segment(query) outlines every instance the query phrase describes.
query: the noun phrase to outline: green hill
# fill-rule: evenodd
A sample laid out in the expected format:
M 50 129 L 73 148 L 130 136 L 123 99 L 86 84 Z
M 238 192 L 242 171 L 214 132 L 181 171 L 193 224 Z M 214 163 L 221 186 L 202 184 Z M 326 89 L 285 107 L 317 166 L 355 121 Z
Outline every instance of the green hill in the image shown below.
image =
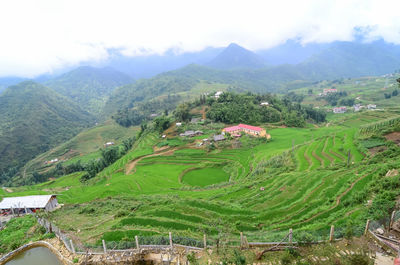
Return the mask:
M 25 164 L 25 165 L 21 170 L 22 176 L 24 177 L 35 172 L 41 173 L 50 169 L 56 166 L 56 164 L 49 165 L 45 165 L 44 161 L 49 161 L 56 158 L 63 162 L 65 164 L 70 164 L 79 160 L 84 163 L 91 159 L 101 157 L 100 149 L 104 148 L 104 144 L 108 142 L 114 142 L 116 145 L 121 143 L 123 140 L 136 135 L 138 129 L 134 127 L 127 128 L 120 126 L 110 119 L 108 121 L 88 129 L 81 132 L 71 139 L 53 148 L 48 151 L 37 156 Z
M 38 154 L 46 151 L 55 144 L 63 142 L 70 138 L 94 121 L 92 116 L 70 100 L 65 97 L 58 94 L 51 89 L 32 81 L 26 81 L 10 87 L 0 96 L 0 137 L 0 172 L 16 166 L 20 166 Z
M 80 67 L 55 78 L 45 82 L 44 84 L 61 94 L 68 97 L 75 102 L 79 104 L 82 108 L 95 115 L 99 114 L 106 101 L 111 93 L 116 87 L 133 82 L 133 79 L 127 75 L 110 68 L 95 68 L 86 66 L 84 67 Z

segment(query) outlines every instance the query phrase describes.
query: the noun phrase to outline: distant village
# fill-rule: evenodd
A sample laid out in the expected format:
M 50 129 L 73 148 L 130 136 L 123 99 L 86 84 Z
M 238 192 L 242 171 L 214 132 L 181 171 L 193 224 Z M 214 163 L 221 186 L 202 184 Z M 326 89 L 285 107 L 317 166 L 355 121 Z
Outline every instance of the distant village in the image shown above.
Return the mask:
M 376 104 L 369 104 L 365 106 L 361 104 L 356 104 L 352 106 L 354 107 L 348 107 L 344 106 L 334 107 L 332 110 L 333 113 L 338 114 L 346 113 L 348 111 L 352 109 L 355 112 L 361 111 L 363 109 L 372 110 L 376 110 L 377 107 Z M 323 89 L 323 91 L 317 95 L 321 97 L 326 96 L 330 94 L 338 93 L 338 90 L 335 88 L 331 88 L 327 89 Z

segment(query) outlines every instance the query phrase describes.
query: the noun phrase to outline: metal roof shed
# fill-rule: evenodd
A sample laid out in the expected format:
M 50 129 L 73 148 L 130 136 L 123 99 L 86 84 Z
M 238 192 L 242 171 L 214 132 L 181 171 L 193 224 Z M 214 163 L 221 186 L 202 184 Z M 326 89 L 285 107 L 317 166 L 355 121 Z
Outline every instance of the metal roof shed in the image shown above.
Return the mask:
M 58 206 L 58 202 L 56 196 L 57 195 L 32 195 L 34 196 L 11 197 L 5 197 L 0 203 L 0 210 L 4 210 L 13 208 L 14 209 L 25 209 L 23 208 L 32 209 L 45 209 L 46 211 L 50 211 L 57 207 Z

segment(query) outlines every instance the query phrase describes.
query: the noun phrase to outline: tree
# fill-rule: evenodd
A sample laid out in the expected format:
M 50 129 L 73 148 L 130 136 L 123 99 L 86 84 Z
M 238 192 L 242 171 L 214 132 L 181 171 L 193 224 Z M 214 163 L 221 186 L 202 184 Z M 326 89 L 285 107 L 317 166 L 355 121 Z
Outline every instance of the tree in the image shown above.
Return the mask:
M 190 109 L 189 104 L 185 103 L 178 105 L 174 113 L 174 117 L 175 116 L 177 120 L 182 121 L 187 121 L 189 120 L 191 115 L 190 114 Z
M 171 122 L 169 118 L 165 116 L 161 116 L 154 119 L 153 123 L 154 123 L 155 130 L 161 133 L 169 127 Z
M 105 149 L 102 149 L 101 152 L 102 158 L 103 158 L 106 165 L 107 166 L 111 164 L 116 161 L 119 157 L 119 149 L 117 146 L 113 146 Z

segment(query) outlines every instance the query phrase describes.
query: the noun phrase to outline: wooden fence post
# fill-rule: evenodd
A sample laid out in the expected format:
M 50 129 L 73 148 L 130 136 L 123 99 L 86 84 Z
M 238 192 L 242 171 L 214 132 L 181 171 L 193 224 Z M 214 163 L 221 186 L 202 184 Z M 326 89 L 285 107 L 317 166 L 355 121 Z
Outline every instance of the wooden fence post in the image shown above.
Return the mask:
M 391 217 L 389 225 L 389 229 L 390 231 L 393 225 L 396 211 L 393 211 Z
M 334 241 L 334 225 L 331 225 L 330 234 L 329 241 L 332 242 Z
M 243 236 L 243 246 L 246 250 L 247 249 L 249 248 L 249 244 L 246 236 Z
M 293 230 L 291 229 L 289 229 L 289 244 L 292 244 L 293 242 Z
M 107 252 L 106 244 L 104 238 L 102 241 L 104 254 L 108 253 Z
M 73 254 L 77 253 L 75 251 L 75 249 L 73 243 L 72 239 L 71 241 L 70 239 L 70 243 Z
M 204 249 L 207 249 L 207 241 L 206 234 L 204 234 L 203 237 L 203 243 Z
M 243 232 L 240 232 L 240 248 L 244 247 L 243 246 Z
M 140 248 L 138 237 L 139 236 L 135 236 L 136 247 L 138 251 Z
M 169 232 L 169 239 L 170 247 L 172 248 L 173 247 L 172 234 L 173 233 Z
M 370 220 L 368 219 L 366 223 L 364 234 L 365 236 L 367 234 L 368 230 L 369 230 Z

